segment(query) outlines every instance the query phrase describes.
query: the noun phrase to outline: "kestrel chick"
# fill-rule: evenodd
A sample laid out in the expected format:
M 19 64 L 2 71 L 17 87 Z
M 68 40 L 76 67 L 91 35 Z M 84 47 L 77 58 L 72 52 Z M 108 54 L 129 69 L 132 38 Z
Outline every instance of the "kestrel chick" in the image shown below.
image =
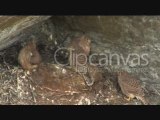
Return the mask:
M 145 95 L 143 87 L 142 89 L 142 84 L 139 80 L 134 77 L 130 75 L 126 72 L 119 72 L 118 75 L 118 83 L 121 89 L 123 94 L 124 94 L 128 97 L 130 98 L 128 100 L 135 98 L 136 98 L 142 101 L 144 105 L 148 104 L 148 103 L 144 97 Z
M 69 47 L 74 49 L 76 53 L 83 53 L 87 55 L 85 56 L 88 56 L 90 52 L 91 45 L 91 41 L 87 36 L 83 35 L 82 36 L 73 38 L 70 44 L 69 43 Z
M 68 45 L 68 49 L 69 47 L 72 51 L 72 54 L 70 50 L 70 53 L 69 60 L 70 64 L 72 67 L 76 67 L 76 69 L 79 69 L 85 67 L 83 68 L 87 67 L 87 61 L 89 60 L 87 60 L 90 53 L 91 47 L 91 42 L 90 38 L 85 35 L 83 35 L 79 37 L 75 37 L 75 38 L 71 40 L 70 44 Z M 89 86 L 93 85 L 94 81 L 90 78 L 90 75 L 84 74 L 86 72 L 82 71 L 82 76 L 83 76 L 85 81 L 88 86 Z
M 27 70 L 31 70 L 37 67 L 37 65 L 41 63 L 41 57 L 36 47 L 36 43 L 35 40 L 31 40 L 33 41 L 28 42 L 26 46 L 25 46 L 21 49 L 18 57 L 18 61 L 22 67 L 23 69 Z
M 68 47 L 69 48 L 73 51 L 72 52 L 70 55 L 69 59 L 70 65 L 74 65 L 73 66 L 80 64 L 85 64 L 87 62 L 87 58 L 89 55 L 91 47 L 91 41 L 87 36 L 83 35 L 79 37 L 76 37 L 73 39 L 72 40 L 69 44 Z

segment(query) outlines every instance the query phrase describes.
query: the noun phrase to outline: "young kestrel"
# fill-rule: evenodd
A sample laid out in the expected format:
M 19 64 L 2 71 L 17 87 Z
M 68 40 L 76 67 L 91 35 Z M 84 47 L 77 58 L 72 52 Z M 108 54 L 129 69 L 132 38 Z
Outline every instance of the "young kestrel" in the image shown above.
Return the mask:
M 123 94 L 124 94 L 128 97 L 130 98 L 128 100 L 135 98 L 136 98 L 142 101 L 144 105 L 148 104 L 148 103 L 144 97 L 145 96 L 145 92 L 143 88 L 142 89 L 142 84 L 140 80 L 139 80 L 135 77 L 134 77 L 128 73 L 123 71 L 124 72 L 119 72 L 118 75 L 118 83 L 121 89 Z

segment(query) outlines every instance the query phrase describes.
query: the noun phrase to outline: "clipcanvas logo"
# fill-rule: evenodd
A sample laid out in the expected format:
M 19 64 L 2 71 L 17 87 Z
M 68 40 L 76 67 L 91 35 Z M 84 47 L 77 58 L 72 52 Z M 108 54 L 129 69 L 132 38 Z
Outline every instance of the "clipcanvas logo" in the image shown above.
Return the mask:
M 126 66 L 143 67 L 147 66 L 149 63 L 149 57 L 147 53 L 142 54 L 132 53 L 128 54 L 127 56 L 123 56 L 123 54 L 115 54 L 117 53 L 112 54 L 98 53 L 100 54 L 94 53 L 88 56 L 84 55 L 86 54 L 80 53 L 76 53 L 73 49 L 69 49 L 64 47 L 57 49 L 54 54 L 54 59 L 56 63 L 62 66 L 67 66 L 67 65 L 71 66 L 75 66 L 77 71 L 86 71 L 86 64 L 92 65 L 95 66 L 108 66 L 106 65 L 115 66 L 120 66 L 118 65 Z M 69 55 L 68 63 L 64 64 L 60 63 L 57 58 L 57 55 L 59 51 L 68 51 Z M 93 58 L 98 58 L 98 61 L 94 62 Z M 82 61 L 84 62 L 81 62 Z

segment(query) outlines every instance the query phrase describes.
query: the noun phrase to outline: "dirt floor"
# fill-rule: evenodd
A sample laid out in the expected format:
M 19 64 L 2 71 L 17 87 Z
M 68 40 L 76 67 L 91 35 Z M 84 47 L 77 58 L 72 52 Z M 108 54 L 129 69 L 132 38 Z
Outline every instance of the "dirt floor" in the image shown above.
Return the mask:
M 125 99 L 125 95 L 123 95 L 118 85 L 117 84 L 117 79 L 115 75 L 106 71 L 102 69 L 103 73 L 103 80 L 95 82 L 96 83 L 92 86 L 84 90 L 76 91 L 69 92 L 67 93 L 63 91 L 59 92 L 55 91 L 54 90 L 47 87 L 40 86 L 34 82 L 34 81 L 31 77 L 30 73 L 23 70 L 21 66 L 19 64 L 17 58 L 18 58 L 18 54 L 20 50 L 22 47 L 20 43 L 18 43 L 0 52 L 0 104 L 5 105 L 41 105 L 45 104 L 56 105 L 140 105 L 142 104 L 139 100 L 135 99 L 128 101 Z M 43 59 L 44 63 L 53 64 L 54 64 L 53 59 L 53 55 L 56 48 L 52 49 L 52 45 L 50 45 L 38 44 L 38 48 Z M 73 75 L 75 74 L 76 76 L 76 73 L 72 73 Z M 75 76 L 75 80 L 78 79 Z

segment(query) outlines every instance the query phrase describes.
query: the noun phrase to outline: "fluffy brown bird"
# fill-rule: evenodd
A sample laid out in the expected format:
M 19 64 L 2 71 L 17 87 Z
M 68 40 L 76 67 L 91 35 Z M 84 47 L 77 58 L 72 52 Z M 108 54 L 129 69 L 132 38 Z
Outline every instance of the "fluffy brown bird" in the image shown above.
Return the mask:
M 87 72 L 82 74 L 83 78 L 85 79 L 86 83 L 88 86 L 92 86 L 95 82 L 100 81 L 104 78 L 103 77 L 101 69 L 100 69 L 96 66 L 87 65 Z
M 36 69 L 36 70 L 32 72 L 31 77 L 32 75 L 32 80 L 37 84 L 43 88 L 46 88 L 50 90 L 59 92 L 60 93 L 70 92 L 70 93 L 74 92 L 78 92 L 82 90 L 87 88 L 87 86 L 86 86 L 82 76 L 79 75 L 75 72 L 67 68 L 63 68 L 55 64 L 40 64 Z
M 85 63 L 87 59 L 86 59 L 88 56 L 90 52 L 91 46 L 91 41 L 87 36 L 83 35 L 84 36 L 76 37 L 73 39 L 72 40 L 69 44 L 68 47 L 70 50 L 70 55 L 69 59 L 70 65 L 83 64 Z M 79 55 L 81 56 L 77 57 L 79 58 L 77 60 L 75 55 Z M 84 54 L 82 55 L 79 54 Z
M 26 46 L 21 49 L 18 57 L 18 61 L 24 70 L 31 70 L 37 67 L 37 65 L 41 63 L 41 57 L 36 47 L 36 43 L 35 40 L 30 41 L 29 44 L 28 42 Z
M 76 52 L 77 53 L 84 53 L 88 56 L 90 52 L 91 45 L 91 41 L 88 36 L 84 35 L 83 35 L 79 37 L 75 37 L 74 40 L 73 38 L 70 44 L 69 43 L 69 47 L 73 48 Z
M 130 98 L 128 100 L 135 98 L 136 98 L 142 101 L 144 105 L 148 104 L 148 103 L 145 98 L 144 95 L 145 97 L 145 92 L 143 88 L 142 87 L 142 83 L 136 78 L 128 74 L 127 72 L 123 71 L 124 72 L 119 72 L 118 75 L 118 82 L 123 94 L 124 94 L 128 97 Z
M 95 78 L 93 77 L 97 76 L 93 74 L 92 75 L 91 68 L 88 64 L 88 60 L 87 60 L 90 53 L 91 47 L 91 40 L 86 35 L 82 35 L 82 36 L 74 38 L 69 45 L 70 50 L 71 50 L 69 58 L 69 61 L 71 66 L 76 68 L 76 71 L 78 71 L 83 77 L 85 81 L 88 86 L 92 86 L 95 80 Z M 79 72 L 80 68 L 82 70 Z

